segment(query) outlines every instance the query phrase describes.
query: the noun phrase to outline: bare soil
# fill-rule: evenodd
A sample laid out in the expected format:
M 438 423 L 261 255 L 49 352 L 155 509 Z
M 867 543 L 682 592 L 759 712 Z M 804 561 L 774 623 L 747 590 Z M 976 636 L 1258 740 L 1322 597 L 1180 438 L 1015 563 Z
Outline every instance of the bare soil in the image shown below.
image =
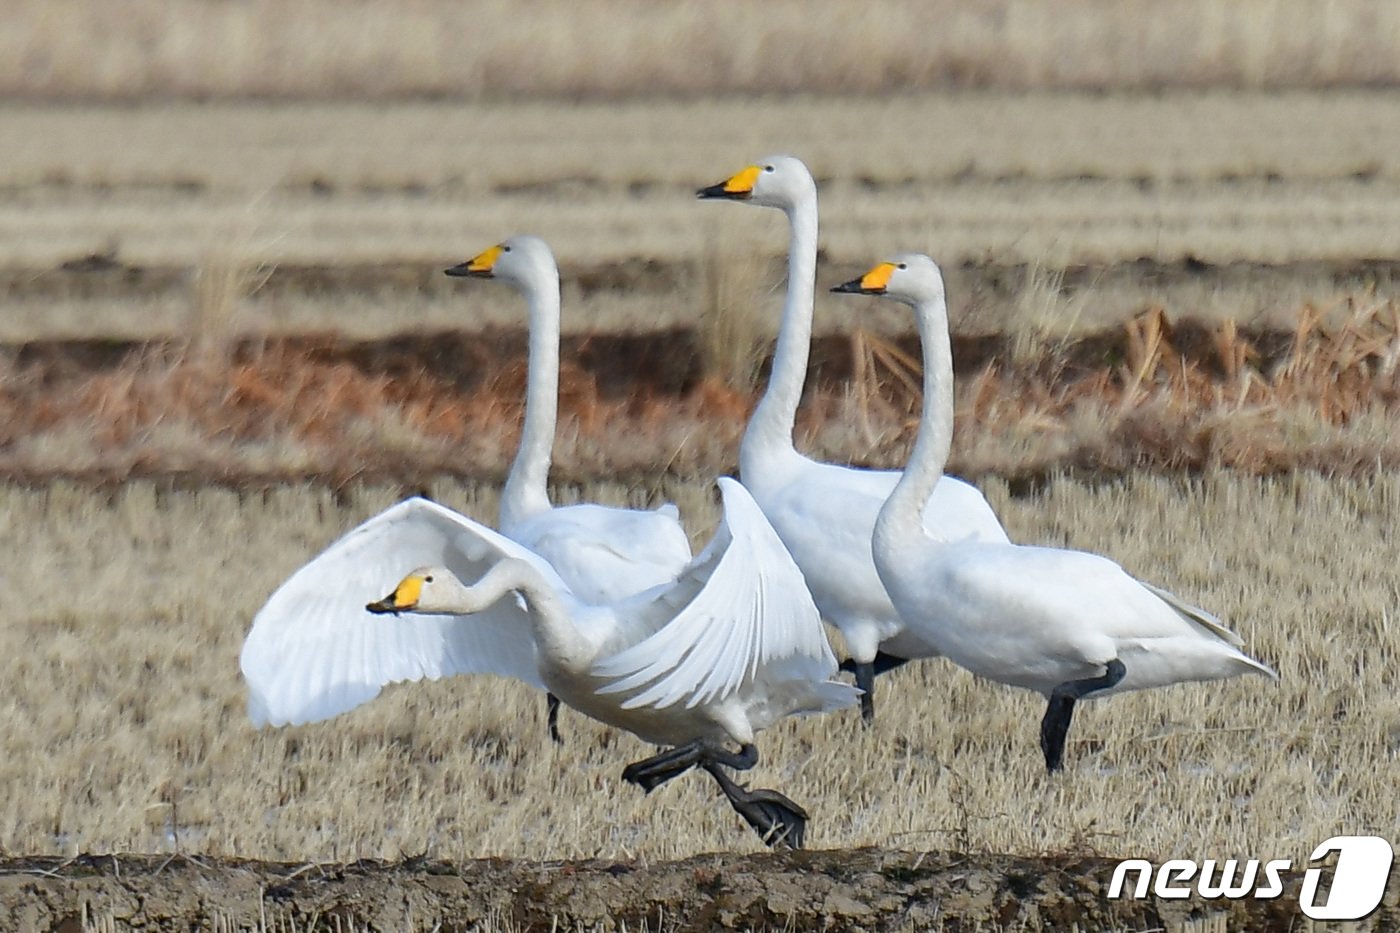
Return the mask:
M 538 862 L 488 858 L 457 864 L 409 858 L 395 863 L 365 860 L 347 864 L 279 863 L 172 856 L 86 855 L 71 859 L 31 858 L 0 861 L 0 920 L 6 930 L 65 933 L 98 924 L 151 931 L 256 927 L 305 931 L 328 929 L 419 930 L 516 929 L 784 930 L 1027 929 L 1178 929 L 1190 921 L 1210 920 L 1214 929 L 1288 930 L 1303 920 L 1297 905 L 1302 872 L 1285 874 L 1285 893 L 1276 899 L 1231 901 L 1106 899 L 1116 860 L 1076 855 L 1037 858 L 861 849 L 707 856 L 651 864 L 603 860 Z M 1368 922 L 1377 930 L 1400 925 L 1400 886 L 1392 879 L 1387 898 Z

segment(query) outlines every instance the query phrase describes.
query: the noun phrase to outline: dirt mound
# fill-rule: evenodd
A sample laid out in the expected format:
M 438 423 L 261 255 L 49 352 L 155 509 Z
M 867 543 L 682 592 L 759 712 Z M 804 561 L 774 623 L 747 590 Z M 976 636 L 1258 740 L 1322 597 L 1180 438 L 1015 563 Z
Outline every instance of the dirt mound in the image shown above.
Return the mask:
M 1106 899 L 1115 860 L 1075 855 L 1040 859 L 864 849 L 748 855 L 707 855 L 676 862 L 649 864 L 604 861 L 532 862 L 490 859 L 458 864 L 411 859 L 399 863 L 291 864 L 144 856 L 83 856 L 73 859 L 12 859 L 0 865 L 0 926 L 15 931 L 77 931 L 85 928 L 163 930 L 216 929 L 518 929 L 805 930 L 970 929 L 992 926 L 999 929 L 1173 929 L 1190 920 L 1209 919 L 1221 929 L 1287 929 L 1297 922 L 1301 872 L 1286 876 L 1284 894 L 1276 899 L 1231 901 Z M 1400 923 L 1400 893 L 1394 883 L 1372 922 L 1385 929 Z

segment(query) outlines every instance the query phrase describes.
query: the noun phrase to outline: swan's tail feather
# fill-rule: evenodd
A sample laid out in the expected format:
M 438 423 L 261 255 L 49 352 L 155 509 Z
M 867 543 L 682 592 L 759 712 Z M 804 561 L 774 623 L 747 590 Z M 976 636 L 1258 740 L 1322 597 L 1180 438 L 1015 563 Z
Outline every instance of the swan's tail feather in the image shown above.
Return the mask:
M 1244 644 L 1243 639 L 1227 627 L 1222 620 L 1205 610 L 1185 602 L 1172 593 L 1149 583 L 1143 582 L 1143 586 L 1168 605 L 1179 614 L 1190 621 L 1200 625 L 1235 648 L 1242 648 Z
M 1279 680 L 1279 675 L 1274 669 L 1263 663 L 1240 652 L 1239 659 L 1242 665 L 1245 669 L 1244 673 L 1253 673 L 1265 676 L 1275 681 Z
M 1171 592 L 1147 583 L 1142 583 L 1146 588 L 1184 618 L 1202 627 L 1209 633 L 1229 645 L 1237 662 L 1242 669 L 1241 673 L 1255 673 L 1277 681 L 1279 677 L 1275 670 L 1243 652 L 1244 640 L 1226 626 L 1222 620 L 1204 609 L 1185 602 Z

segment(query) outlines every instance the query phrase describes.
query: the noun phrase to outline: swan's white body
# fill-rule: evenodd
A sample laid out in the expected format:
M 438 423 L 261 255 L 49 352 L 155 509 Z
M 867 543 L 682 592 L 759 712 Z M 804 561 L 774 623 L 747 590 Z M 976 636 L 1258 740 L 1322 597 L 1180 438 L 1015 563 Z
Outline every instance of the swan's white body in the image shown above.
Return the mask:
M 504 280 L 519 290 L 528 303 L 529 347 L 524 425 L 520 445 L 503 490 L 499 524 L 501 532 L 549 562 L 577 599 L 604 606 L 675 579 L 691 560 L 689 542 L 673 504 L 645 511 L 584 504 L 553 508 L 548 496 L 547 481 L 557 423 L 560 329 L 560 284 L 557 264 L 547 244 L 536 236 L 514 236 L 448 272 Z
M 1211 615 L 1131 577 L 1115 561 L 1090 553 L 1044 547 L 976 544 L 961 546 L 932 542 L 929 547 L 904 546 L 877 552 L 877 561 L 898 607 L 939 621 L 935 637 L 941 654 L 977 675 L 1048 696 L 1062 683 L 1098 677 L 1115 657 L 1126 666 L 1126 675 L 1116 685 L 1089 695 L 1094 698 L 1121 692 L 1256 673 L 1273 676 L 1272 670 L 1238 650 L 1242 641 Z
M 256 725 L 306 723 L 337 715 L 370 700 L 388 683 L 471 673 L 495 673 L 548 689 L 572 707 L 656 744 L 751 742 L 754 734 L 788 715 L 826 711 L 855 703 L 856 690 L 832 679 L 838 669 L 800 573 L 750 497 L 737 482 L 721 478 L 725 517 L 710 544 L 676 580 L 611 606 L 591 605 L 577 598 L 549 564 L 517 543 L 457 513 L 422 499 L 410 499 L 372 518 L 336 542 L 287 580 L 258 613 L 242 651 L 241 666 L 249 687 L 249 716 Z M 417 566 L 450 570 L 422 587 L 410 618 L 372 615 L 365 606 Z
M 937 650 L 953 662 L 985 678 L 1050 695 L 1064 684 L 1101 677 L 1116 658 L 1127 671 L 1113 686 L 1086 694 L 1094 697 L 1188 681 L 1204 681 L 1248 673 L 1276 676 L 1271 669 L 1239 651 L 1242 641 L 1213 616 L 1131 576 L 1113 561 L 1090 553 L 1062 549 L 973 542 L 951 543 L 928 533 L 919 517 L 924 496 L 939 479 L 951 442 L 952 363 L 943 284 L 939 269 L 927 256 L 908 254 L 877 266 L 861 279 L 839 289 L 886 295 L 913 306 L 924 348 L 924 408 L 916 444 L 900 481 L 880 512 L 873 538 L 874 557 L 882 581 L 902 615 L 921 624 Z
M 841 631 L 852 659 L 868 665 L 879 651 L 909 659 L 936 655 L 934 641 L 923 632 L 924 620 L 900 618 L 876 571 L 871 542 L 877 515 L 901 476 L 897 471 L 866 470 L 814 461 L 798 452 L 793 443 L 794 421 L 803 390 L 811 340 L 817 247 L 817 194 L 810 172 L 800 160 L 789 156 L 771 156 L 701 193 L 704 197 L 726 197 L 783 210 L 791 224 L 787 292 L 768 388 L 747 426 L 740 450 L 740 476 L 801 568 L 821 614 Z M 941 477 L 929 491 L 923 513 L 927 533 L 941 540 L 1007 543 L 1007 536 L 987 501 L 975 487 L 951 477 Z

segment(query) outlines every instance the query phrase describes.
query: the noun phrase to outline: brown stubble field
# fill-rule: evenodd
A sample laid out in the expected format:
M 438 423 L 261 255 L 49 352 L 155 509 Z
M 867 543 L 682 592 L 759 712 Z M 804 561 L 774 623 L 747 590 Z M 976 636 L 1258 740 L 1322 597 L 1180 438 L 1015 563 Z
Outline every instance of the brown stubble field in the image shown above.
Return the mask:
M 299 860 L 400 856 L 659 859 L 759 847 L 701 779 L 687 779 L 648 798 L 618 779 L 622 765 L 645 752 L 636 740 L 565 714 L 566 747 L 556 751 L 545 738 L 540 697 L 526 688 L 480 678 L 398 687 L 359 711 L 326 724 L 258 733 L 248 725 L 235 661 L 248 620 L 274 585 L 345 528 L 402 495 L 394 486 L 353 487 L 337 497 L 319 486 L 284 486 L 260 492 L 177 491 L 139 482 L 106 492 L 65 483 L 3 491 L 0 520 L 12 549 L 0 597 L 9 688 L 0 711 L 8 738 L 0 779 L 10 789 L 0 821 L 0 850 L 12 853 L 142 851 Z M 1143 476 L 1097 485 L 1064 480 L 1025 498 L 992 481 L 986 489 L 1016 539 L 1094 549 L 1222 614 L 1282 676 L 1277 687 L 1258 678 L 1130 695 L 1087 706 L 1075 726 L 1066 774 L 1047 779 L 1035 745 L 1040 701 L 929 661 L 880 682 L 881 721 L 867 732 L 851 714 L 789 723 L 763 739 L 759 786 L 779 786 L 811 809 L 815 847 L 951 848 L 969 852 L 1138 854 L 1160 859 L 1187 852 L 1304 859 L 1316 841 L 1339 832 L 1389 834 L 1393 826 L 1400 720 L 1390 530 L 1400 517 L 1400 487 L 1393 476 L 1336 481 L 1309 474 L 1266 481 L 1220 472 L 1193 481 Z M 698 537 L 708 533 L 716 511 L 706 483 L 672 483 L 661 491 L 679 502 Z M 427 491 L 483 520 L 495 514 L 492 490 L 443 481 Z M 605 502 L 641 502 L 636 493 L 614 484 L 580 491 Z

